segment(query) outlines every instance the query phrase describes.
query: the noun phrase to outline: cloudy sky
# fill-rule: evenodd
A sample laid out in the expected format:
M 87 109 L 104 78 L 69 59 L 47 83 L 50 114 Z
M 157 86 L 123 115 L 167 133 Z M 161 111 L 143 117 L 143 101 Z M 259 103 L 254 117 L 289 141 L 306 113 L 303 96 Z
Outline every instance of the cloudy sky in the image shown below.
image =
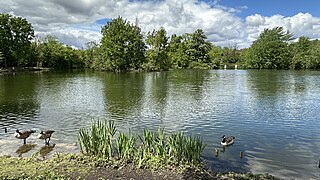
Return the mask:
M 73 46 L 81 48 L 85 47 L 85 43 L 89 41 L 100 41 L 101 36 L 100 32 L 101 26 L 111 19 L 120 16 L 129 20 L 130 22 L 135 23 L 137 18 L 140 27 L 145 32 L 162 27 L 166 29 L 169 35 L 174 33 L 179 34 L 194 32 L 197 28 L 202 28 L 211 42 L 217 45 L 224 46 L 231 46 L 236 45 L 240 48 L 248 47 L 265 28 L 272 28 L 277 26 L 281 26 L 290 31 L 297 37 L 304 35 L 314 39 L 320 38 L 320 0 L 209 0 L 0 0 L 0 12 L 24 17 L 33 25 L 36 35 L 40 36 L 44 36 L 48 34 L 58 37 L 60 41 Z

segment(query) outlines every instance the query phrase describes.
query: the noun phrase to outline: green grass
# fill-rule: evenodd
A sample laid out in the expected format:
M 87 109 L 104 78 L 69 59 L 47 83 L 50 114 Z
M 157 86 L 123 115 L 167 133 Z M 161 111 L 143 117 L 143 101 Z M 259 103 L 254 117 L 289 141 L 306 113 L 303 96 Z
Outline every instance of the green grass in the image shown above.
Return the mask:
M 51 158 L 45 161 L 38 160 L 35 156 L 32 157 L 24 158 L 5 156 L 0 156 L 0 179 L 69 179 L 70 176 L 75 176 L 81 179 L 81 178 L 85 177 L 92 167 L 94 167 L 93 162 L 90 158 L 82 155 L 70 154 L 56 154 Z
M 134 164 L 138 167 L 144 167 L 157 168 L 166 166 L 187 167 L 195 167 L 201 164 L 201 155 L 206 145 L 202 141 L 200 137 L 187 136 L 181 132 L 166 134 L 164 129 L 160 128 L 155 132 L 145 129 L 144 129 L 142 134 L 135 134 L 131 133 L 127 134 L 118 131 L 113 121 L 101 122 L 103 121 L 94 121 L 89 128 L 81 128 L 79 131 L 79 136 L 78 138 L 82 154 L 90 155 L 106 161 L 116 161 L 125 163 L 129 162 Z

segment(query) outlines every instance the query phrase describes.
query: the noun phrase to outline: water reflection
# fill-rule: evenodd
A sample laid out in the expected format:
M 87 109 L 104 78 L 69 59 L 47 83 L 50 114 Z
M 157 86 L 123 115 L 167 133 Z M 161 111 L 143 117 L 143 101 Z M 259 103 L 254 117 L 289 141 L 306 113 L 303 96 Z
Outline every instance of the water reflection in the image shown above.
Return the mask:
M 117 73 L 107 73 L 103 76 L 104 80 L 105 86 L 104 90 L 106 102 L 106 111 L 111 114 L 109 115 L 113 118 L 120 120 L 125 118 L 132 117 L 133 112 L 141 107 L 141 100 L 143 95 L 144 87 L 144 83 L 145 75 L 141 73 L 123 73 L 125 74 Z
M 0 123 L 5 126 L 8 125 L 27 123 L 34 120 L 34 116 L 39 108 L 39 104 L 36 98 L 36 88 L 37 84 L 38 76 L 37 74 L 24 74 L 10 75 L 9 74 L 1 76 L 0 81 Z
M 36 145 L 37 144 L 23 144 L 23 145 L 19 147 L 16 151 L 16 155 L 17 153 L 19 157 L 22 157 L 22 154 L 28 153 L 29 151 L 33 149 Z
M 42 146 L 39 152 L 40 156 L 44 159 L 48 156 L 49 153 L 53 151 L 56 144 L 49 144 L 51 145 L 46 145 Z
M 248 102 L 251 104 L 250 121 L 252 124 L 249 129 L 251 129 L 251 134 L 262 141 L 252 141 L 247 153 L 253 157 L 248 159 L 248 166 L 252 172 L 259 172 L 263 171 L 267 172 L 272 171 L 274 175 L 281 176 L 284 174 L 289 177 L 297 177 L 301 174 L 308 172 L 308 169 L 314 169 L 315 165 L 313 158 L 317 159 L 318 153 L 312 144 L 319 139 L 318 135 L 311 140 L 312 134 L 317 134 L 319 122 L 315 118 L 311 116 L 320 106 L 316 102 L 318 98 L 309 92 L 312 88 L 314 90 L 319 88 L 319 79 L 314 79 L 317 81 L 310 81 L 310 76 L 305 76 L 305 72 L 282 71 L 275 73 L 253 71 L 247 74 L 251 90 L 257 94 Z M 310 177 L 315 177 L 318 175 L 314 174 Z
M 29 142 L 40 145 L 22 154 L 26 156 L 36 152 L 47 158 L 56 152 L 80 152 L 77 142 L 78 128 L 89 125 L 92 119 L 114 119 L 120 131 L 130 129 L 135 133 L 140 133 L 142 128 L 156 129 L 160 126 L 165 127 L 167 131 L 182 131 L 186 134 L 199 135 L 207 145 L 203 157 L 208 166 L 214 170 L 262 173 L 267 172 L 284 178 L 319 179 L 319 170 L 318 166 L 320 143 L 320 136 L 318 132 L 320 125 L 319 117 L 320 101 L 320 71 L 272 71 L 222 70 L 179 70 L 166 72 L 133 73 L 81 72 L 51 72 L 39 74 L 30 74 L 18 76 L 0 76 L 0 120 L 2 131 L 0 131 L 0 155 L 10 154 L 19 155 L 13 151 L 20 147 L 20 141 L 14 138 L 13 134 L 16 129 L 36 129 L 39 133 L 41 129 L 53 129 L 57 132 L 52 139 L 56 146 L 42 146 L 44 142 L 31 135 Z M 222 134 L 234 135 L 237 139 L 233 145 L 224 149 L 220 144 Z M 215 157 L 215 149 L 219 149 L 219 155 Z M 244 152 L 243 158 L 238 157 L 240 152 Z M 4 127 L 8 127 L 8 133 L 4 133 Z

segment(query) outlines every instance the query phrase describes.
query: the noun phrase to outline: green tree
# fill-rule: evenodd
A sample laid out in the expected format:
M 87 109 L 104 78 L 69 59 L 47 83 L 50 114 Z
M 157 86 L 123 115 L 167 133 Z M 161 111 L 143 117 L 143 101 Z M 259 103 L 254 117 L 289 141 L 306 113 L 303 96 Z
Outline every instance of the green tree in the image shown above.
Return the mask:
M 68 69 L 79 68 L 84 67 L 84 62 L 82 58 L 82 53 L 80 50 L 76 50 L 74 49 L 70 46 L 66 46 L 55 37 L 53 36 L 48 35 L 43 39 L 42 44 L 41 42 L 38 48 L 39 48 L 39 62 L 38 64 L 43 67 L 55 68 L 62 69 Z
M 276 27 L 272 29 L 266 29 L 259 35 L 258 39 L 254 41 L 248 52 L 246 63 L 249 68 L 266 69 L 285 69 L 289 68 L 289 65 L 291 57 L 290 50 L 288 45 L 291 40 L 293 35 L 287 31 L 285 32 L 282 27 Z
M 181 36 L 176 36 L 178 35 L 174 34 L 172 36 L 171 34 L 170 40 L 168 46 L 168 57 L 170 65 L 173 68 L 177 68 L 179 67 L 178 63 L 179 59 L 178 53 L 178 49 L 181 42 Z
M 5 67 L 9 66 L 13 66 L 28 65 L 31 59 L 27 59 L 27 54 L 29 53 L 31 42 L 34 36 L 34 31 L 30 23 L 26 19 L 19 17 L 14 17 L 10 14 L 6 14 L 0 13 L 0 50 L 3 54 L 4 61 L 0 65 Z
M 240 61 L 240 51 L 238 49 L 236 44 L 235 43 L 232 47 L 231 45 L 228 47 L 224 47 L 222 50 L 222 60 L 221 58 L 222 63 L 226 64 L 233 63 L 238 63 L 236 62 Z
M 306 69 L 320 69 L 320 42 L 319 40 L 315 40 L 311 42 L 311 46 L 309 51 L 310 51 L 309 55 L 306 57 L 306 61 L 305 65 Z
M 168 70 L 170 66 L 168 58 L 168 37 L 165 35 L 167 34 L 165 28 L 161 28 L 157 31 L 153 30 L 153 31 L 148 33 L 147 37 L 146 42 L 149 47 L 149 48 L 146 53 L 147 61 L 144 68 L 148 70 L 158 71 L 161 70 Z
M 37 61 L 38 63 L 39 57 L 39 50 L 37 42 L 31 42 L 28 52 L 26 54 L 26 58 L 20 60 L 20 64 L 25 67 L 33 67 L 38 66 Z
M 178 36 L 175 34 L 174 33 L 171 37 L 171 39 L 168 48 L 168 55 L 170 64 L 174 69 L 181 68 L 188 68 L 190 63 L 189 57 L 188 56 L 186 52 L 187 50 L 187 40 L 188 36 L 186 34 L 179 36 Z
M 94 41 L 90 41 L 85 44 L 86 46 L 86 50 L 85 50 L 83 59 L 84 59 L 85 66 L 91 68 L 99 68 L 93 63 L 97 63 L 98 62 L 97 58 L 98 59 L 100 54 L 98 53 L 100 52 L 99 49 L 100 47 L 98 43 Z
M 219 46 L 212 46 L 212 47 L 209 53 L 210 62 L 212 62 L 213 66 L 211 67 L 215 68 L 218 68 L 223 60 L 223 49 Z
M 311 55 L 311 48 L 312 44 L 308 37 L 302 36 L 301 36 L 298 41 L 294 43 L 291 45 L 293 52 L 293 57 L 290 66 L 293 69 L 306 69 L 308 65 L 308 60 Z
M 209 55 L 212 46 L 211 43 L 206 40 L 207 38 L 203 31 L 204 30 L 199 29 L 194 32 L 195 33 L 189 34 L 187 33 L 180 36 L 174 35 L 172 35 L 171 40 L 169 44 L 169 58 L 171 63 L 174 68 L 210 68 L 209 63 L 211 63 Z
M 49 35 L 43 39 L 41 44 L 39 45 L 40 51 L 40 62 L 41 66 L 46 67 L 52 68 L 56 68 L 63 65 L 61 63 L 63 57 L 61 53 L 63 50 L 63 43 L 59 41 L 56 37 Z
M 145 59 L 144 53 L 146 48 L 144 43 L 140 28 L 137 26 L 130 24 L 130 22 L 119 17 L 106 24 L 102 29 L 101 51 L 104 60 L 102 68 L 107 70 L 118 71 L 125 71 L 133 69 L 137 69 L 141 68 L 141 66 Z
M 205 63 L 209 63 L 210 61 L 209 54 L 208 56 L 210 49 L 211 51 L 211 43 L 207 41 L 207 38 L 202 29 L 198 29 L 193 33 L 188 35 L 189 37 L 187 43 L 188 48 L 187 53 L 189 57 L 192 62 Z

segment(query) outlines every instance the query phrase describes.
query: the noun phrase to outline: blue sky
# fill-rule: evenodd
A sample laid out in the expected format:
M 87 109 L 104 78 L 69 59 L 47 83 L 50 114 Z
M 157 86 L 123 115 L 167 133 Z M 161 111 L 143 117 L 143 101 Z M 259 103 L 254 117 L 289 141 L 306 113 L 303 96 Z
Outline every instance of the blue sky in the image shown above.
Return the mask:
M 0 3 L 0 12 L 24 17 L 33 25 L 36 35 L 42 37 L 48 35 L 53 35 L 66 44 L 80 48 L 84 48 L 86 42 L 91 41 L 99 42 L 102 36 L 100 32 L 103 25 L 111 19 L 120 16 L 134 24 L 137 18 L 143 33 L 164 27 L 167 31 L 168 36 L 175 34 L 191 33 L 200 28 L 203 29 L 207 36 L 209 41 L 220 46 L 231 46 L 236 45 L 240 48 L 249 47 L 264 29 L 281 26 L 293 33 L 296 38 L 303 35 L 315 39 L 320 39 L 320 0 L 76 0 L 72 1 L 68 0 L 52 0 L 48 1 L 38 0 L 19 1 L 15 0 L 2 0 Z
M 256 14 L 260 14 L 264 16 L 271 16 L 277 14 L 279 14 L 285 16 L 292 16 L 298 13 L 309 13 L 313 15 L 314 16 L 320 16 L 320 0 L 221 0 L 217 1 L 207 0 L 202 0 L 203 2 L 212 3 L 218 3 L 218 4 L 223 6 L 236 8 L 243 7 L 248 7 L 242 11 L 243 12 L 238 13 L 240 17 L 244 18 L 250 15 Z
M 95 23 L 100 25 L 104 25 L 108 22 L 112 21 L 112 19 L 108 18 L 101 18 L 103 19 L 99 19 L 95 21 Z

